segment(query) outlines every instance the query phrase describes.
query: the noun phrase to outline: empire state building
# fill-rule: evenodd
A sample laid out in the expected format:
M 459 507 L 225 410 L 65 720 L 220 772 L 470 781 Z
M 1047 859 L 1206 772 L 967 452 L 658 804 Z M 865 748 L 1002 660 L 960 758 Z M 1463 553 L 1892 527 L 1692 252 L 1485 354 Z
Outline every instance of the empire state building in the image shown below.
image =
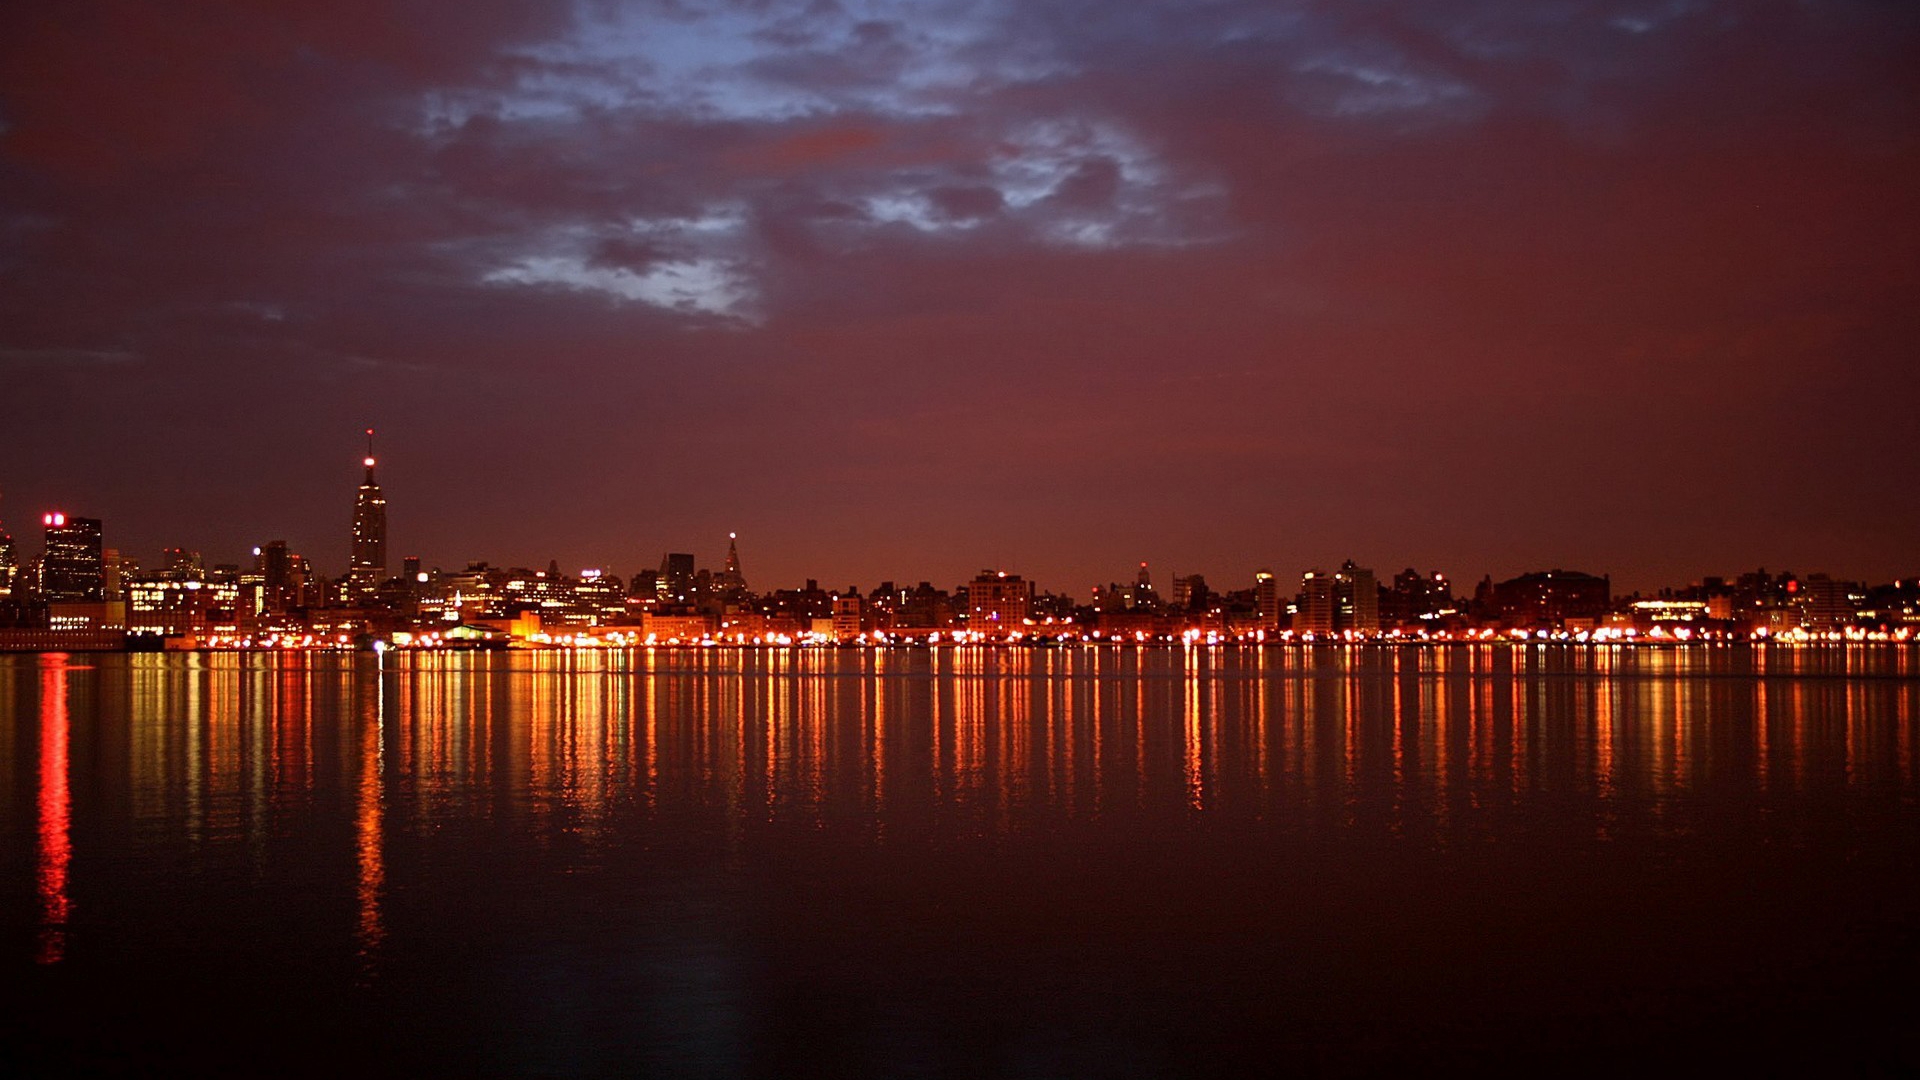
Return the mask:
M 356 602 L 368 599 L 387 576 L 387 532 L 386 501 L 375 476 L 376 459 L 373 455 L 373 429 L 367 429 L 368 452 L 363 461 L 365 475 L 357 494 L 353 518 L 351 555 L 347 583 L 349 596 Z

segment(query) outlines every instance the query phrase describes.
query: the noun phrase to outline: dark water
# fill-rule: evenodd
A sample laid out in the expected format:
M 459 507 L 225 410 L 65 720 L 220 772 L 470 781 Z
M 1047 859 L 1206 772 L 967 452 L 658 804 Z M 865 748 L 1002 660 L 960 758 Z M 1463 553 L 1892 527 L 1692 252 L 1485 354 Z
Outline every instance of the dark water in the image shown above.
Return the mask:
M 1078 1076 L 1358 1073 L 1468 1066 L 1488 1073 L 1901 1072 L 1920 1066 L 1920 652 L 1910 648 L 1607 650 L 1462 648 L 926 652 L 0 657 L 0 1072 L 24 1073 Z

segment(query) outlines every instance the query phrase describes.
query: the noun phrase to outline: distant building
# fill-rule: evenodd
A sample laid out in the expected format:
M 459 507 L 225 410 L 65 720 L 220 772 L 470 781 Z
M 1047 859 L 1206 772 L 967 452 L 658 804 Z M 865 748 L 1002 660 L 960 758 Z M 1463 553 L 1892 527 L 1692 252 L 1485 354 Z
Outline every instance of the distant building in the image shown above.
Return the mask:
M 1198 574 L 1174 577 L 1172 599 L 1174 610 L 1184 612 L 1203 610 L 1210 600 L 1210 593 L 1203 576 Z
M 1487 588 L 1491 616 L 1510 627 L 1528 629 L 1560 629 L 1571 623 L 1596 623 L 1608 613 L 1611 602 L 1609 579 L 1580 572 L 1556 569 L 1529 573 Z
M 12 596 L 18 574 L 17 552 L 12 536 L 0 524 L 0 600 L 6 600 Z
M 1455 614 L 1456 606 L 1448 579 L 1437 571 L 1425 576 L 1409 567 L 1394 576 L 1390 587 L 1382 589 L 1380 595 L 1380 620 L 1383 627 L 1417 628 L 1437 624 L 1443 617 Z
M 722 571 L 716 581 L 719 590 L 729 598 L 737 598 L 747 592 L 747 582 L 743 573 L 737 548 L 737 534 L 729 532 L 729 546 Z
M 1151 578 L 1147 562 L 1142 561 L 1139 566 L 1128 606 L 1137 609 L 1158 609 L 1159 597 L 1151 582 Z
M 39 590 L 42 599 L 48 601 L 101 601 L 105 599 L 105 573 L 101 522 L 96 519 L 67 516 L 59 511 L 43 515 L 45 545 L 41 563 Z
M 1025 621 L 1030 617 L 1033 593 L 1032 583 L 1003 571 L 983 570 L 967 585 L 968 629 L 994 638 L 1024 631 Z
M 262 611 L 282 613 L 304 606 L 304 560 L 290 551 L 285 540 L 275 540 L 255 550 L 255 573 L 260 579 L 259 607 Z
M 694 600 L 694 585 L 696 573 L 695 556 L 689 553 L 667 553 L 663 557 L 657 580 L 661 601 L 670 604 L 691 604 Z
M 1857 613 L 1848 583 L 1835 580 L 1825 573 L 1808 574 L 1797 593 L 1802 610 L 1802 625 L 1810 631 L 1826 632 L 1844 628 L 1852 624 Z
M 840 642 L 851 642 L 861 635 L 865 603 L 857 590 L 850 589 L 845 593 L 833 595 L 831 623 L 833 639 Z
M 367 602 L 387 576 L 387 529 L 386 500 L 375 475 L 376 459 L 373 454 L 372 429 L 367 429 L 368 452 L 363 461 L 365 475 L 357 493 L 353 518 L 351 554 L 346 589 L 349 600 L 357 604 Z
M 1357 566 L 1348 559 L 1335 574 L 1313 569 L 1303 575 L 1301 591 L 1297 599 L 1291 628 L 1297 633 L 1320 636 L 1341 633 L 1375 634 L 1380 630 L 1379 589 L 1372 570 Z
M 1257 572 L 1255 576 L 1254 599 L 1258 628 L 1270 632 L 1279 629 L 1285 610 L 1278 589 L 1278 581 L 1271 572 L 1263 569 Z
M 160 574 L 174 580 L 192 580 L 204 577 L 205 570 L 201 552 L 177 547 L 162 548 Z
M 1378 584 L 1372 569 L 1358 567 L 1349 558 L 1334 576 L 1334 594 L 1336 610 L 1335 631 L 1374 634 L 1380 630 Z
M 223 625 L 232 623 L 238 596 L 238 583 L 185 580 L 164 575 L 131 579 L 127 584 L 127 629 L 131 634 L 153 636 L 180 636 L 209 633 Z
M 1301 590 L 1297 600 L 1297 609 L 1292 621 L 1292 629 L 1298 634 L 1328 635 L 1334 632 L 1336 623 L 1335 586 L 1333 576 L 1318 570 L 1309 570 L 1303 576 Z

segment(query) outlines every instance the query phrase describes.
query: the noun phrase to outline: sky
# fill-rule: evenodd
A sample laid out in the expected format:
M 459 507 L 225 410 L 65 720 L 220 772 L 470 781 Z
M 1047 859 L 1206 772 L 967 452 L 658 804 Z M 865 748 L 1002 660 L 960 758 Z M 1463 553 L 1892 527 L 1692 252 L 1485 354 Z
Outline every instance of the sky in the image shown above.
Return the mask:
M 44 509 L 104 518 L 108 544 L 148 563 L 173 544 L 230 560 L 265 539 L 286 539 L 326 574 L 343 570 L 364 427 L 376 427 L 394 552 L 453 569 L 472 560 L 630 572 L 683 550 L 716 567 L 734 530 L 753 586 L 961 580 L 988 566 L 1079 596 L 1149 560 L 1157 576 L 1201 572 L 1219 589 L 1353 559 L 1386 575 L 1410 565 L 1468 582 L 1554 566 L 1612 573 L 1618 588 L 1648 588 L 1764 566 L 1879 580 L 1920 573 L 1920 6 L 1901 2 L 1431 2 L 664 0 L 628 3 L 33 0 L 0 6 L 0 518 L 33 551 Z

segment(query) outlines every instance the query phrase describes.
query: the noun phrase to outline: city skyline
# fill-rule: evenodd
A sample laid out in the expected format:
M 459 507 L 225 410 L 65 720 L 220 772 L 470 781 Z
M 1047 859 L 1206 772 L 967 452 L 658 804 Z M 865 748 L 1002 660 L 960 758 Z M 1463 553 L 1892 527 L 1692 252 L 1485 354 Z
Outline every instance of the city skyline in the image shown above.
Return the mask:
M 355 595 L 367 596 L 392 573 L 387 534 L 387 505 L 382 486 L 375 481 L 374 428 L 366 428 L 366 453 L 357 463 L 363 471 L 346 537 L 298 539 L 270 531 L 254 541 L 226 536 L 211 544 L 180 537 L 151 549 L 162 554 L 152 565 L 141 558 L 142 550 L 117 543 L 107 545 L 137 566 L 162 569 L 169 553 L 191 550 L 207 566 L 222 564 L 241 566 L 260 558 L 263 544 L 274 543 L 299 554 L 322 575 L 344 579 Z M 1124 564 L 1083 584 L 1041 578 L 1019 563 L 977 558 L 968 568 L 947 573 L 916 571 L 866 576 L 825 576 L 813 568 L 779 580 L 775 588 L 793 588 L 803 581 L 822 581 L 830 590 L 844 583 L 895 581 L 963 582 L 983 567 L 1017 573 L 1054 593 L 1080 600 L 1131 572 L 1134 564 Z M 1343 562 L 1353 567 L 1357 553 L 1348 552 L 1290 564 L 1269 560 L 1251 568 L 1219 568 L 1143 558 L 1136 563 L 1141 582 L 1157 567 L 1160 585 L 1171 585 L 1189 574 L 1239 589 L 1273 573 L 1288 578 L 1303 571 L 1309 578 Z M 619 576 L 655 561 L 642 549 L 605 559 L 565 560 L 556 555 L 504 558 L 477 551 L 444 559 L 423 556 L 402 546 L 408 564 L 448 571 L 479 564 L 530 569 L 555 563 L 567 574 L 602 573 Z M 1815 573 L 1866 583 L 1920 578 L 1920 571 L 1877 578 L 1819 564 L 1760 563 L 1753 566 L 1724 566 L 1702 569 L 1679 579 L 1639 584 L 1606 567 L 1577 567 L 1610 578 L 1621 595 L 1653 594 L 1756 571 Z M 1481 580 L 1501 580 L 1536 572 L 1577 568 L 1573 561 L 1545 562 L 1513 569 L 1487 569 L 1466 573 L 1414 557 L 1399 563 L 1361 558 L 1375 568 L 1397 565 L 1424 573 L 1443 573 L 1453 583 L 1469 585 Z M 685 556 L 745 584 L 739 576 L 738 532 L 726 531 L 727 553 L 717 560 L 701 549 Z M 102 518 L 81 516 L 64 507 L 42 512 L 43 524 L 70 517 L 89 523 L 99 544 Z M 14 535 L 10 555 L 22 566 L 34 550 Z M 682 537 L 660 544 L 662 554 L 690 546 Z M 7 504 L 0 498 L 0 536 L 8 532 Z M 327 555 L 332 546 L 346 549 L 337 563 Z
M 1347 557 L 1332 572 L 1317 564 L 1301 573 L 1296 592 L 1268 565 L 1246 580 L 1174 570 L 1156 580 L 1148 560 L 1140 561 L 1130 583 L 1092 584 L 1087 591 L 1036 581 L 1003 564 L 986 566 L 949 589 L 909 574 L 866 587 L 815 578 L 752 590 L 733 531 L 719 569 L 690 552 L 666 550 L 657 569 L 562 568 L 557 560 L 501 565 L 479 558 L 445 567 L 408 554 L 393 568 L 374 429 L 369 428 L 347 539 L 348 561 L 338 576 L 279 537 L 253 545 L 251 564 L 211 562 L 198 548 L 166 547 L 154 568 L 106 542 L 103 521 L 58 511 L 44 512 L 42 552 L 28 557 L 0 532 L 0 649 L 99 648 L 593 647 L 691 643 L 750 645 L 1078 642 L 1459 641 L 1511 637 L 1584 643 L 1706 641 L 1910 640 L 1920 622 L 1920 578 L 1864 583 L 1820 572 L 1754 570 L 1663 585 L 1651 595 L 1616 588 L 1610 576 L 1557 566 L 1474 583 L 1412 566 L 1386 576 Z
M 1358 559 L 1511 572 L 1548 564 L 1606 567 L 1636 586 L 1734 567 L 1822 565 L 1871 580 L 1911 573 L 1920 520 L 1909 472 L 1920 237 L 1920 11 L 1887 4 L 1277 5 L 759 4 L 464 4 L 454 30 L 428 6 L 383 18 L 323 10 L 192 10 L 160 22 L 87 0 L 52 13 L 0 12 L 0 477 L 15 528 L 46 506 L 114 521 L 128 550 L 153 551 L 221 524 L 319 549 L 337 530 L 338 434 L 375 426 L 392 465 L 395 543 L 423 556 L 604 563 L 732 530 L 755 539 L 768 578 L 961 573 L 985 560 L 1082 587 L 1144 557 L 1186 573 Z

